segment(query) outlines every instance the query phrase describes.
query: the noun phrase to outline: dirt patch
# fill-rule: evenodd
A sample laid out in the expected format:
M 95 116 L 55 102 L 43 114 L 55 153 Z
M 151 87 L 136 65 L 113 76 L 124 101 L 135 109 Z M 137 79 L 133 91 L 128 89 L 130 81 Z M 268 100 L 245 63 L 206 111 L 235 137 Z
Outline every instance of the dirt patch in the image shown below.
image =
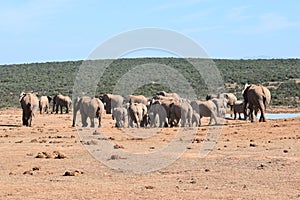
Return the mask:
M 226 119 L 220 136 L 211 152 L 204 158 L 199 157 L 199 151 L 203 144 L 208 130 L 215 127 L 207 127 L 208 119 L 203 119 L 202 126 L 198 128 L 194 138 L 184 154 L 173 163 L 166 167 L 153 172 L 138 174 L 113 170 L 94 158 L 85 147 L 94 147 L 108 141 L 113 144 L 111 148 L 112 152 L 106 159 L 110 162 L 127 161 L 128 158 L 112 151 L 124 151 L 138 153 L 151 153 L 166 147 L 177 133 L 178 128 L 173 128 L 158 130 L 156 134 L 148 138 L 134 137 L 119 129 L 112 128 L 113 122 L 110 115 L 105 115 L 102 123 L 102 127 L 96 131 L 91 131 L 90 135 L 96 138 L 94 142 L 83 144 L 76 128 L 72 127 L 72 114 L 59 114 L 37 115 L 33 120 L 33 127 L 21 127 L 21 109 L 6 109 L 0 111 L 0 121 L 3 125 L 0 129 L 0 199 L 120 199 L 295 199 L 300 198 L 299 172 L 300 160 L 300 134 L 299 130 L 300 118 L 269 120 L 265 123 L 251 123 L 247 121 Z M 278 112 L 299 112 L 299 109 L 283 108 L 273 108 Z M 144 129 L 132 129 L 133 133 Z M 105 137 L 99 135 L 104 133 Z

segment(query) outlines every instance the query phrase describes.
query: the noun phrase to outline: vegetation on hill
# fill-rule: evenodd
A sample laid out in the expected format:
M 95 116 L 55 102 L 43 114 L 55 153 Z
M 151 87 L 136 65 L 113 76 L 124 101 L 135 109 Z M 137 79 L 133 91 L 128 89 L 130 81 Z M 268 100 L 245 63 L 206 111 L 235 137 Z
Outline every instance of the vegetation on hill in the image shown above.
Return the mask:
M 124 79 L 124 74 L 138 74 L 140 78 L 153 75 L 146 71 L 141 69 L 140 66 L 151 65 L 167 66 L 171 68 L 170 73 L 174 73 L 175 70 L 184 77 L 193 88 L 198 98 L 203 99 L 209 90 L 198 70 L 185 59 L 179 58 L 137 58 L 133 59 L 102 60 L 92 61 L 78 61 L 56 62 L 38 63 L 11 65 L 0 65 L 0 108 L 7 107 L 20 107 L 18 100 L 21 91 L 35 91 L 42 95 L 54 95 L 60 92 L 61 94 L 72 96 L 73 93 L 74 81 L 82 81 L 79 76 L 76 80 L 81 65 L 93 66 L 95 71 L 82 69 L 81 73 L 87 73 L 86 76 L 91 77 L 87 82 L 93 79 L 92 76 L 103 75 L 99 76 L 95 94 L 97 96 L 103 93 L 109 93 L 113 92 L 120 81 Z M 240 60 L 214 59 L 214 63 L 217 66 L 223 79 L 226 91 L 235 93 L 240 100 L 244 83 L 254 83 L 263 85 L 269 87 L 272 95 L 272 105 L 300 106 L 299 96 L 300 90 L 300 59 L 272 59 Z M 147 96 L 151 96 L 157 91 L 161 90 L 172 91 L 163 80 L 153 80 L 153 82 L 144 84 L 135 89 L 133 93 Z M 207 66 L 213 64 L 212 60 L 197 59 L 193 59 L 194 63 Z M 103 66 L 107 64 L 105 71 L 97 72 L 98 66 Z M 172 81 L 168 73 L 162 75 L 168 77 L 168 81 Z M 216 81 L 215 88 L 220 86 L 220 83 Z M 186 88 L 177 87 L 178 90 L 185 90 Z M 207 74 L 214 78 L 215 74 Z M 132 82 L 130 76 L 128 82 Z

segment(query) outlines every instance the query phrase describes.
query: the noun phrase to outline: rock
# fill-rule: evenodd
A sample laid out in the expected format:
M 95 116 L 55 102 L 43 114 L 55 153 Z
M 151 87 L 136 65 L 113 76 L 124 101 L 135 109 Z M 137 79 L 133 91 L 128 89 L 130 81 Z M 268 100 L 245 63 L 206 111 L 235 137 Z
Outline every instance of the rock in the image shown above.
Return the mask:
M 119 155 L 111 155 L 110 159 L 113 160 L 117 160 L 121 158 Z
M 23 171 L 23 175 L 33 175 L 33 171 L 29 170 L 24 172 Z
M 145 186 L 146 189 L 154 189 L 154 187 L 152 186 Z
M 32 171 L 39 171 L 40 170 L 40 166 L 36 166 L 32 168 Z
M 115 146 L 114 144 L 114 149 L 123 149 L 125 148 L 121 145 L 116 144 Z
M 252 143 L 250 143 L 250 147 L 256 147 L 256 144 Z
M 78 176 L 83 174 L 84 173 L 78 170 L 73 170 L 75 171 L 66 171 L 63 176 Z
M 46 157 L 44 153 L 43 152 L 39 152 L 35 158 L 45 158 Z

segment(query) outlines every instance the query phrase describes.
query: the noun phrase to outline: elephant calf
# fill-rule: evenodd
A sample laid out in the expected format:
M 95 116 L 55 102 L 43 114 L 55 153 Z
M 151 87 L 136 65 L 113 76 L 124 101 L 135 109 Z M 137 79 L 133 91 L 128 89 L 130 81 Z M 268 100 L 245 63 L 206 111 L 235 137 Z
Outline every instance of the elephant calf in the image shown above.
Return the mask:
M 233 106 L 234 119 L 236 119 L 236 115 L 239 114 L 239 118 L 241 121 L 242 117 L 241 119 L 241 114 L 244 113 L 244 102 L 242 101 L 236 101 L 234 105 Z
M 50 103 L 52 99 L 51 96 L 41 96 L 40 99 L 39 104 L 40 114 L 47 113 L 48 115 L 48 111 Z
M 115 126 L 119 128 L 124 128 L 128 122 L 128 116 L 127 109 L 123 107 L 118 107 L 113 109 L 112 119 L 115 120 L 116 120 L 116 122 Z

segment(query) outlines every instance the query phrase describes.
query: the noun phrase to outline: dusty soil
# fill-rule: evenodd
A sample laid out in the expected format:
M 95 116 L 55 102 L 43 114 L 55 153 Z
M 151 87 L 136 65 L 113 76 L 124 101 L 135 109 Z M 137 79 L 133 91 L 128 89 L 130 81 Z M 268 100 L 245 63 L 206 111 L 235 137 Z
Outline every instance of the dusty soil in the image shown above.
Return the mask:
M 197 129 L 196 136 L 183 155 L 168 167 L 152 172 L 138 174 L 111 169 L 93 157 L 81 142 L 76 128 L 72 127 L 72 114 L 52 114 L 38 115 L 34 118 L 32 127 L 21 127 L 21 110 L 11 109 L 0 110 L 0 199 L 300 199 L 300 118 L 269 120 L 265 123 L 252 123 L 243 121 L 227 119 L 217 142 L 212 151 L 204 158 L 199 158 L 199 151 L 209 128 L 207 119 L 203 120 L 203 126 Z M 123 133 L 120 129 L 112 128 L 113 122 L 110 115 L 106 115 L 103 120 L 103 127 L 94 132 L 106 132 L 112 142 L 127 151 L 145 153 L 158 150 L 169 142 L 178 128 L 163 129 L 156 135 L 152 137 L 135 139 L 131 136 Z M 110 158 L 112 163 L 116 159 L 122 159 L 115 156 Z M 133 132 L 143 130 L 132 129 Z

